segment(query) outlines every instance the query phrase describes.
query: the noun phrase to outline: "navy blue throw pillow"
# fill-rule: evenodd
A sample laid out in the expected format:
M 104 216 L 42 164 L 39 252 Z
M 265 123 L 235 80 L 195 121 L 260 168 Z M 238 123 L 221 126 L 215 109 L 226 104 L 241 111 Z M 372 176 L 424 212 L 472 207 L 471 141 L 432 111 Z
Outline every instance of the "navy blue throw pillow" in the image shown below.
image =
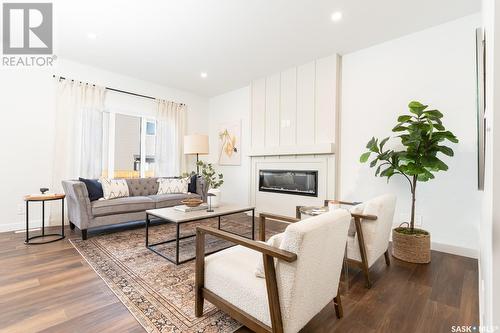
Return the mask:
M 91 179 L 79 178 L 79 181 L 81 181 L 86 185 L 88 192 L 90 201 L 95 201 L 103 197 L 103 193 L 102 184 L 96 179 Z
M 190 183 L 188 185 L 188 192 L 192 193 L 196 193 L 197 187 L 196 189 L 197 181 L 197 175 L 192 175 L 190 179 Z

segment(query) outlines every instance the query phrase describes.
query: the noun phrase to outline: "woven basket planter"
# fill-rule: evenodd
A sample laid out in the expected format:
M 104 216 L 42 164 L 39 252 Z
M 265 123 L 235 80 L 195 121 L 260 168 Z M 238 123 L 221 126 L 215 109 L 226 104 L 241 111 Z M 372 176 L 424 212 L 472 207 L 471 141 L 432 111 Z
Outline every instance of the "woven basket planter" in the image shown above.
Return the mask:
M 402 228 L 395 228 L 392 232 L 392 255 L 396 258 L 407 262 L 416 263 L 428 263 L 431 261 L 430 242 L 430 233 L 420 229 L 414 229 L 423 232 L 418 234 L 407 234 L 396 231 Z

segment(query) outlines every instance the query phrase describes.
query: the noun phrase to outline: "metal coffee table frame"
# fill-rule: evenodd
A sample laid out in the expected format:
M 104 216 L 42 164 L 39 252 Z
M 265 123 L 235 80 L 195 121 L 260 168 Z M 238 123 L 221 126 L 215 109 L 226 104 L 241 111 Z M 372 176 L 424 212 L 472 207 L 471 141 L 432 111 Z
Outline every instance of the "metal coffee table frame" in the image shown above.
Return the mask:
M 255 208 L 246 208 L 238 211 L 232 211 L 229 213 L 223 213 L 211 216 L 205 217 L 202 216 L 192 220 L 181 222 L 177 222 L 169 220 L 164 217 L 161 217 L 151 213 L 146 212 L 146 236 L 145 242 L 146 248 L 175 264 L 179 265 L 193 260 L 197 257 L 195 256 L 179 261 L 179 244 L 180 240 L 188 238 L 196 237 L 196 234 L 180 236 L 180 225 L 186 223 L 194 222 L 211 218 L 218 217 L 218 229 L 249 239 L 255 240 Z M 252 212 L 252 236 L 248 237 L 229 231 L 221 229 L 221 217 L 250 211 Z M 167 222 L 176 224 L 176 237 L 172 239 L 151 244 L 149 244 L 149 229 L 151 222 L 150 215 Z M 170 258 L 154 248 L 156 246 L 169 243 L 176 242 L 176 247 L 175 260 Z M 226 249 L 234 245 L 231 246 L 205 253 L 207 255 Z

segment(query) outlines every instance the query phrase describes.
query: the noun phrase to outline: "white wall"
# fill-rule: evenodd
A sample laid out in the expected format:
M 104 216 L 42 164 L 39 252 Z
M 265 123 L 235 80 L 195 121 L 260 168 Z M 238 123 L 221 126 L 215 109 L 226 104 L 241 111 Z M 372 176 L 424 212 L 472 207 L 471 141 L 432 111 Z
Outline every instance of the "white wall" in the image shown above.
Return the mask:
M 371 136 L 382 137 L 389 136 L 399 114 L 406 112 L 409 101 L 417 100 L 443 112 L 445 126 L 456 134 L 461 143 L 453 146 L 455 157 L 443 159 L 449 166 L 449 171 L 439 173 L 433 181 L 419 184 L 417 188 L 417 215 L 423 217 L 423 227 L 430 231 L 434 248 L 474 256 L 478 248 L 478 234 L 480 203 L 480 196 L 477 190 L 475 76 L 475 28 L 481 25 L 481 15 L 473 15 L 343 56 L 342 64 L 341 169 L 340 193 L 343 199 L 362 200 L 390 191 L 398 195 L 398 200 L 395 223 L 399 223 L 406 219 L 410 211 L 410 194 L 406 180 L 394 176 L 388 185 L 385 178 L 374 178 L 374 169 L 359 163 L 359 157 Z
M 52 163 L 62 163 L 62 161 L 53 161 L 54 133 L 55 94 L 54 74 L 83 81 L 151 96 L 185 103 L 188 107 L 187 132 L 207 133 L 208 113 L 208 99 L 186 92 L 166 87 L 62 59 L 58 59 L 54 68 L 0 68 L 0 108 L 2 115 L 0 126 L 0 142 L 3 161 L 0 165 L 2 178 L 0 196 L 0 231 L 12 230 L 22 228 L 25 216 L 18 214 L 18 207 L 23 204 L 22 196 L 29 193 L 37 193 L 39 188 L 51 185 Z M 109 92 L 109 102 L 127 113 L 134 114 L 135 110 L 144 109 L 144 115 L 154 115 L 154 109 L 141 106 L 154 104 L 145 104 L 147 100 L 117 93 Z M 39 207 L 33 204 L 32 216 L 35 224 L 40 218 Z
M 223 202 L 243 204 L 245 205 L 249 203 L 249 182 L 250 158 L 248 157 L 250 144 L 250 128 L 249 124 L 250 106 L 250 87 L 245 87 L 211 98 L 209 102 L 209 111 L 210 155 L 206 158 L 202 158 L 214 164 L 215 168 L 224 175 L 224 183 L 221 189 Z M 225 166 L 217 165 L 219 144 L 218 135 L 219 125 L 225 122 L 231 122 L 234 121 L 241 121 L 241 165 L 237 166 Z
M 500 167 L 500 94 L 499 90 L 500 82 L 500 8 L 495 0 L 483 0 L 483 24 L 486 36 L 486 135 L 485 188 L 482 196 L 483 202 L 480 227 L 479 276 L 480 320 L 482 325 L 488 326 L 493 325 L 500 326 L 500 207 L 498 203 L 500 199 L 500 177 L 498 171 Z

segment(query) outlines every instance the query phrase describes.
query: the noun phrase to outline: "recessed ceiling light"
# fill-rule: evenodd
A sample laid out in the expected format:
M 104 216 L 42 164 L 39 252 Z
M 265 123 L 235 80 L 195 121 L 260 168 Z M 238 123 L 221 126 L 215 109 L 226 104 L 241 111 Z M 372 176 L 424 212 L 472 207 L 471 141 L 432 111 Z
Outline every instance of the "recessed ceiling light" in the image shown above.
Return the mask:
M 208 74 L 205 72 L 201 72 L 200 74 L 201 78 L 207 78 Z
M 342 19 L 342 12 L 335 12 L 331 14 L 331 20 L 335 22 L 336 22 Z
M 97 38 L 97 34 L 93 33 L 88 33 L 87 35 L 88 39 L 95 40 Z

